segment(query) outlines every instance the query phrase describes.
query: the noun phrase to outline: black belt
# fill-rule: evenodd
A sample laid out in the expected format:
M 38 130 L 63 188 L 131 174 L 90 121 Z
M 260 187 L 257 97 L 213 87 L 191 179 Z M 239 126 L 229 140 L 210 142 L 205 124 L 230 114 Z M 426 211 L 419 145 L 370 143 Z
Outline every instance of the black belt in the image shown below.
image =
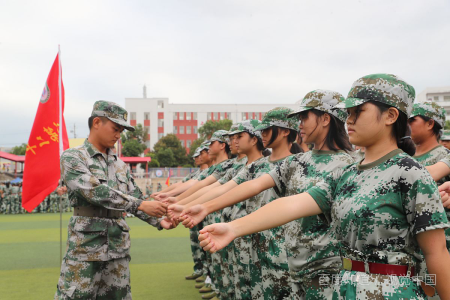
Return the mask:
M 99 217 L 102 218 L 121 218 L 123 215 L 123 211 L 106 209 L 106 208 L 101 207 L 88 206 L 84 207 L 74 207 L 74 216 Z

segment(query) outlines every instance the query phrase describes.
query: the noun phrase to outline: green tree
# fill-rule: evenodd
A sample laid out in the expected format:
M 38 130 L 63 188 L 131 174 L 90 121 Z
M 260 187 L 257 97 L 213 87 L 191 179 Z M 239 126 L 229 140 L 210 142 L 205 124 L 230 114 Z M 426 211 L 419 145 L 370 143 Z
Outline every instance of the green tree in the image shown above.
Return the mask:
M 165 167 L 176 167 L 177 165 L 175 157 L 173 152 L 171 148 L 167 148 L 163 149 L 160 149 L 156 154 L 158 160 L 160 164 L 160 166 Z
M 19 146 L 16 146 L 12 148 L 11 153 L 17 155 L 25 155 L 27 146 L 28 145 L 24 143 Z
M 160 167 L 160 164 L 157 158 L 157 157 L 156 153 L 152 152 L 149 152 L 144 156 L 151 157 L 151 161 L 148 163 L 148 167 L 151 168 L 156 168 Z
M 187 165 L 185 164 L 192 164 L 191 159 L 187 156 L 185 148 L 181 144 L 180 140 L 178 139 L 176 135 L 172 134 L 168 134 L 160 139 L 154 146 L 154 152 L 156 153 L 161 166 L 168 167 L 168 165 L 163 165 L 162 161 L 159 158 L 158 153 L 165 149 L 171 149 L 174 156 L 175 161 L 172 167 Z
M 209 139 L 215 131 L 220 130 L 229 130 L 232 124 L 231 120 L 226 119 L 224 120 L 216 121 L 212 121 L 210 120 L 205 123 L 198 129 L 198 133 L 199 133 L 201 138 L 205 139 Z
M 139 142 L 138 139 L 130 139 L 122 143 L 123 147 L 122 148 L 122 155 L 126 157 L 135 157 L 140 155 L 146 149 L 146 145 Z
M 143 127 L 142 124 L 137 124 L 135 127 L 135 131 L 124 130 L 124 131 L 121 135 L 122 142 L 124 143 L 129 140 L 132 139 L 137 139 L 140 143 L 144 144 L 148 139 L 148 130 Z
M 192 157 L 192 156 L 197 148 L 205 141 L 203 138 L 199 138 L 195 140 L 194 140 L 191 145 L 189 153 L 189 157 L 193 158 Z
M 444 130 L 450 130 L 450 120 L 446 120 L 448 121 L 445 121 L 444 128 Z

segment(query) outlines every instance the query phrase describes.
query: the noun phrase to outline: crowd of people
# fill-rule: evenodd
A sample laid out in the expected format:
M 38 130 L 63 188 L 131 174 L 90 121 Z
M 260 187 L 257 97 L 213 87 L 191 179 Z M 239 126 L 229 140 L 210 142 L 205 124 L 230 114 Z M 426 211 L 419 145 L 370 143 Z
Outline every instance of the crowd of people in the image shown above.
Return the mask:
M 274 108 L 265 115 L 262 121 L 248 120 L 233 125 L 230 131 L 218 131 L 195 151 L 194 158 L 200 169 L 180 182 L 151 195 L 153 199 L 168 205 L 166 216 L 175 227 L 180 222 L 189 229 L 195 271 L 185 278 L 195 281 L 203 299 L 437 299 L 450 299 L 450 228 L 450 181 L 449 131 L 444 131 L 445 111 L 435 102 L 414 103 L 416 90 L 398 76 L 387 74 L 371 74 L 355 81 L 347 97 L 330 90 L 314 90 L 304 97 L 297 111 L 282 107 Z

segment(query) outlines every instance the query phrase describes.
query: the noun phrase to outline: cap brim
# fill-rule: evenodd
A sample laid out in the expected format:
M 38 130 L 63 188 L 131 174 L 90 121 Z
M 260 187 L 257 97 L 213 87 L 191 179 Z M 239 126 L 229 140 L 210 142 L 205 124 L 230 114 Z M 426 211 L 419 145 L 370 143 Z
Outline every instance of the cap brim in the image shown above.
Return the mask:
M 270 124 L 262 124 L 258 125 L 255 129 L 255 131 L 262 131 L 270 127 L 272 127 L 272 125 Z
M 122 120 L 111 118 L 107 117 L 108 119 L 117 124 L 124 127 L 126 129 L 133 132 L 135 131 L 135 128 L 134 127 L 129 125 L 129 124 Z
M 370 100 L 365 99 L 355 98 L 348 98 L 344 101 L 342 102 L 333 107 L 333 109 L 343 109 L 355 107 L 363 104 L 369 101 Z
M 296 112 L 288 114 L 287 117 L 290 118 L 291 118 L 301 113 L 302 112 L 309 110 L 314 109 L 314 107 L 304 106 L 303 106 L 299 108 Z

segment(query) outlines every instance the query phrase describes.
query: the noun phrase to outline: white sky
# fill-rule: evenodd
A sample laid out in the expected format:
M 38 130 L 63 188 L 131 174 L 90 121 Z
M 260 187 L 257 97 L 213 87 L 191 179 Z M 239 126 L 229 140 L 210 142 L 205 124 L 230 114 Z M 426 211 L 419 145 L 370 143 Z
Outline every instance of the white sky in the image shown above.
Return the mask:
M 147 84 L 147 97 L 167 97 L 173 103 L 294 103 L 310 91 L 318 88 L 335 90 L 346 96 L 353 81 L 367 74 L 383 72 L 398 75 L 414 86 L 417 94 L 427 87 L 450 85 L 450 1 L 429 0 L 370 1 L 366 0 L 314 1 L 211 0 L 117 1 L 4 1 L 0 2 L 0 146 L 9 147 L 27 142 L 44 84 L 60 44 L 62 55 L 63 80 L 66 92 L 66 107 L 65 116 L 68 130 L 76 124 L 78 137 L 87 137 L 87 119 L 96 100 L 103 99 L 123 104 L 126 97 L 142 97 L 142 85 Z

